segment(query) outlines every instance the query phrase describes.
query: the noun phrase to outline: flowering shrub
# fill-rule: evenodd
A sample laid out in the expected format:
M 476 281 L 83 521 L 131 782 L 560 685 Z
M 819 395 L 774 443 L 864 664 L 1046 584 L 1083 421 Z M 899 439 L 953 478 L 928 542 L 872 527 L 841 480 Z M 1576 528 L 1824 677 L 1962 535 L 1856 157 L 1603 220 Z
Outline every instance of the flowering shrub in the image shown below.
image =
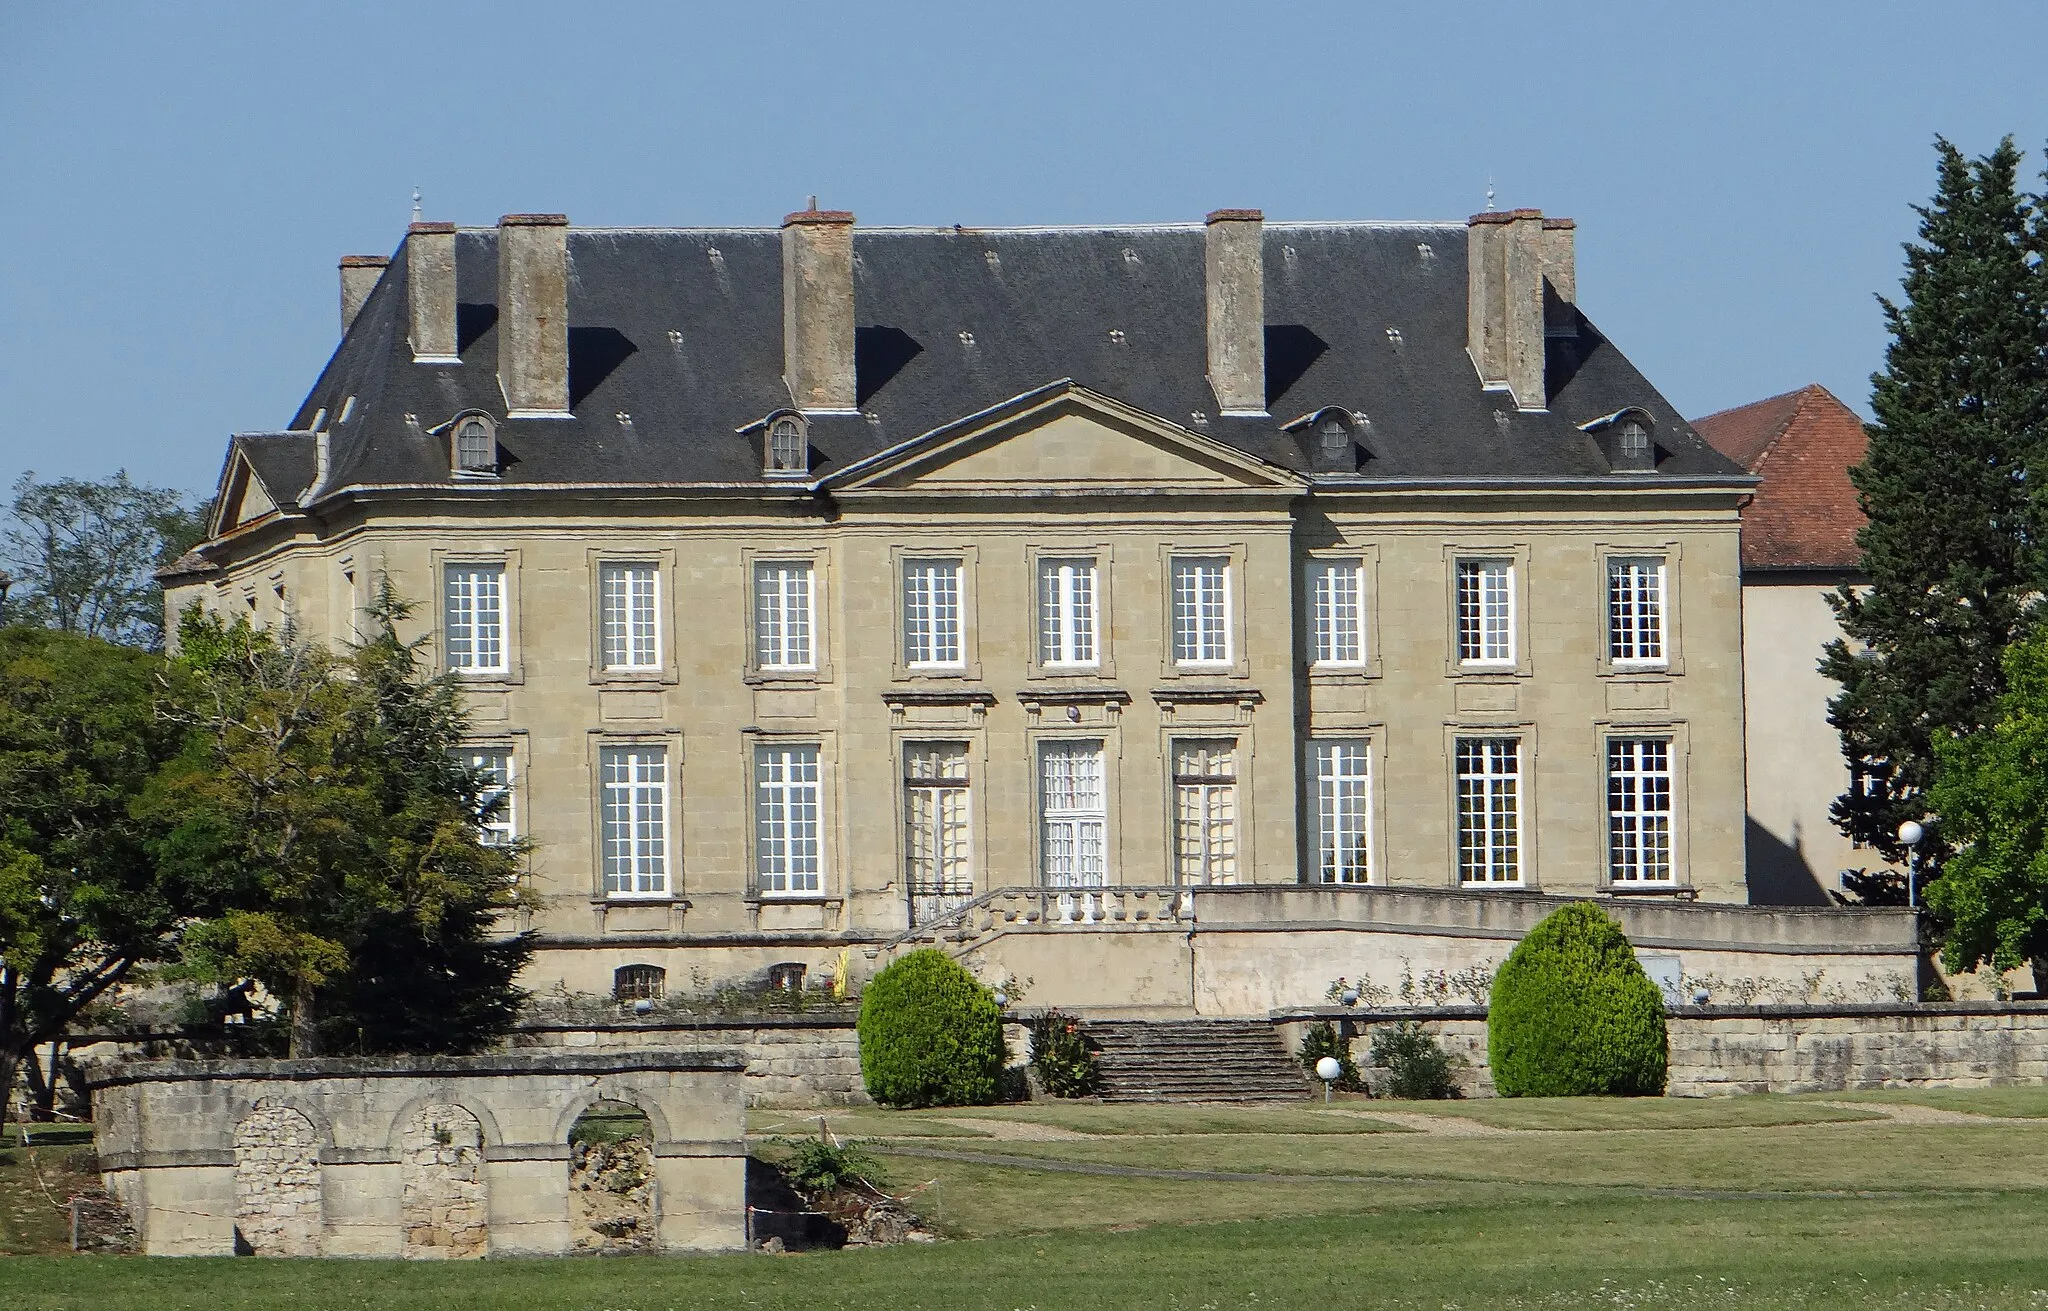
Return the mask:
M 1100 1071 L 1096 1045 L 1081 1031 L 1078 1021 L 1055 1010 L 1046 1012 L 1031 1022 L 1031 1065 L 1045 1090 L 1054 1097 L 1074 1098 L 1092 1095 L 1100 1086 Z

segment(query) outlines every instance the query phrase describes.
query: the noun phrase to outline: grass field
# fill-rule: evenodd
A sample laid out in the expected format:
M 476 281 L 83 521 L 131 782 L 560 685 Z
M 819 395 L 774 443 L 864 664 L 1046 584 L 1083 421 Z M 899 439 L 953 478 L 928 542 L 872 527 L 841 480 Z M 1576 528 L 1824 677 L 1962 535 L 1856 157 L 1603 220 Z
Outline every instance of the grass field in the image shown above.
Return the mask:
M 116 1307 L 220 1310 L 355 1307 L 644 1311 L 660 1308 L 962 1308 L 968 1311 L 1111 1307 L 1220 1311 L 1224 1308 L 1880 1307 L 2048 1310 L 2048 1240 L 2035 1216 L 2048 1196 L 2048 1127 L 1972 1116 L 2048 1116 L 2048 1090 L 1988 1089 L 1981 1094 L 1612 1102 L 1427 1103 L 1347 1102 L 1269 1108 L 1033 1106 L 897 1114 L 878 1110 L 823 1111 L 835 1134 L 864 1136 L 898 1190 L 954 1241 L 931 1246 L 786 1256 L 441 1264 L 376 1262 L 175 1261 L 21 1254 L 0 1262 L 0 1307 L 96 1311 Z M 61 1245 L 62 1227 L 12 1149 L 0 1155 L 0 1251 L 44 1254 Z M 801 1112 L 754 1112 L 750 1128 L 768 1137 L 817 1131 Z M 62 1164 L 54 1147 L 40 1153 L 46 1178 Z

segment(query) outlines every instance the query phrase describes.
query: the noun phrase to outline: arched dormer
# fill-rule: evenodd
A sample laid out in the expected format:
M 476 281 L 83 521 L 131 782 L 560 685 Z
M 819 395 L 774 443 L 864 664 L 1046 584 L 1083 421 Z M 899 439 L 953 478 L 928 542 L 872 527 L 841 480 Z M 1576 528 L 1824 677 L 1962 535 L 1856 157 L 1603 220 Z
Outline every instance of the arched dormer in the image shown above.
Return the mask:
M 764 426 L 763 469 L 767 477 L 806 477 L 809 472 L 809 443 L 807 422 L 799 412 L 786 410 L 770 414 Z
M 477 477 L 495 477 L 500 469 L 496 421 L 483 411 L 467 411 L 456 416 L 448 426 L 451 471 L 458 476 Z
M 1654 437 L 1655 418 L 1643 407 L 1631 406 L 1582 425 L 1581 429 L 1598 439 L 1613 472 L 1656 472 L 1659 452 Z
M 1355 473 L 1360 465 L 1362 416 L 1340 406 L 1324 406 L 1282 426 L 1303 440 L 1310 468 L 1318 473 Z

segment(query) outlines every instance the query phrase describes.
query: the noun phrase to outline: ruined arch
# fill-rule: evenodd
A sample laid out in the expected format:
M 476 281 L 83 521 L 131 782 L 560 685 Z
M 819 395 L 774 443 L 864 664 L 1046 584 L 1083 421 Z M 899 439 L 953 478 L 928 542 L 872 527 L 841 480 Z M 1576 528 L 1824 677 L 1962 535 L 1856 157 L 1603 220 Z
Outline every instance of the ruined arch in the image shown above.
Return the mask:
M 476 1114 L 456 1102 L 427 1102 L 406 1117 L 400 1138 L 402 1253 L 407 1259 L 464 1258 L 485 1256 L 488 1248 L 488 1208 L 483 1164 L 484 1126 Z
M 324 1216 L 319 1156 L 322 1136 L 306 1113 L 277 1098 L 259 1098 L 235 1126 L 234 1144 L 237 1251 L 260 1256 L 320 1256 Z

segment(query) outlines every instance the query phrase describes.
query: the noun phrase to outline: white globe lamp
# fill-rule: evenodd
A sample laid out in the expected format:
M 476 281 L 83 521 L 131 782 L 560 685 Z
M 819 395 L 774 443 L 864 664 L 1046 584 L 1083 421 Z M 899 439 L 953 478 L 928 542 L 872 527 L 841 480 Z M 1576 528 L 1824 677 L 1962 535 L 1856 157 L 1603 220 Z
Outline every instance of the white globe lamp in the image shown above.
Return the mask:
M 1324 1056 L 1318 1060 L 1315 1066 L 1315 1076 L 1325 1083 L 1325 1097 L 1326 1103 L 1331 1100 L 1332 1091 L 1334 1083 L 1342 1074 L 1342 1064 L 1333 1056 Z
M 1907 869 L 1908 885 L 1908 908 L 1917 907 L 1917 848 L 1926 835 L 1925 827 L 1919 821 L 1907 820 L 1900 824 L 1897 831 L 1898 840 L 1908 849 Z

